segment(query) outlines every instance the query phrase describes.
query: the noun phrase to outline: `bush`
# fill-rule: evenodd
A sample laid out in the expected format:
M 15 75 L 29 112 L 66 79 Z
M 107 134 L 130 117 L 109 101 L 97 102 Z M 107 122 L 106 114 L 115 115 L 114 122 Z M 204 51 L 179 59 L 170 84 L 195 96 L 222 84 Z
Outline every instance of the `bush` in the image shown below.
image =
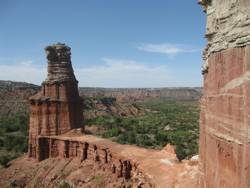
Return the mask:
M 27 152 L 28 150 L 28 138 L 21 136 L 17 136 L 9 135 L 4 138 L 4 150 L 6 151 L 23 152 Z
M 166 131 L 158 131 L 158 132 L 154 137 L 154 139 L 158 142 L 169 142 L 170 140 Z
M 120 134 L 118 133 L 122 133 L 121 132 L 119 128 L 112 128 L 114 129 L 110 129 L 109 132 L 111 136 L 117 136 Z
M 3 165 L 5 168 L 7 166 L 8 162 L 16 158 L 20 157 L 21 156 L 17 154 L 13 155 L 7 154 L 3 154 L 1 155 L 0 156 L 0 165 Z
M 1 133 L 12 132 L 19 131 L 23 133 L 28 133 L 29 127 L 29 118 L 25 116 L 10 116 L 12 117 L 5 118 L 1 120 L 0 121 L 0 131 Z
M 89 130 L 85 130 L 85 134 L 91 135 L 93 133 Z
M 127 142 L 131 144 L 135 144 L 136 142 L 136 140 L 135 136 L 131 136 L 133 137 L 128 137 Z
M 0 158 L 0 165 L 2 165 L 6 166 L 9 161 L 11 160 L 10 156 L 5 155 L 1 155 Z
M 0 147 L 3 147 L 4 146 L 4 142 L 0 137 Z
M 71 187 L 70 184 L 64 181 L 62 184 L 60 184 L 58 188 L 70 188 Z

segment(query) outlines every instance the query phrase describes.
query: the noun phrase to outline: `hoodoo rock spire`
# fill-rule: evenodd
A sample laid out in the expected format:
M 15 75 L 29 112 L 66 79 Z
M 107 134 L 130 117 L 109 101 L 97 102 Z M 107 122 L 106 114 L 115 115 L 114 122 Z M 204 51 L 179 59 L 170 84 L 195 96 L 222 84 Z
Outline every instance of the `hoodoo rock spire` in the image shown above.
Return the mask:
M 73 129 L 79 129 L 80 127 L 82 133 L 84 130 L 84 120 L 82 111 L 83 103 L 83 99 L 79 97 L 78 88 L 78 82 L 75 77 L 72 67 L 70 57 L 71 53 L 69 47 L 62 43 L 58 43 L 44 48 L 47 55 L 48 65 L 48 74 L 46 79 L 42 83 L 42 91 L 36 95 L 29 98 L 30 108 L 31 113 L 30 118 L 29 147 L 29 156 L 35 158 L 39 157 L 42 152 L 39 146 L 39 137 L 44 136 L 51 136 L 60 135 L 68 132 Z

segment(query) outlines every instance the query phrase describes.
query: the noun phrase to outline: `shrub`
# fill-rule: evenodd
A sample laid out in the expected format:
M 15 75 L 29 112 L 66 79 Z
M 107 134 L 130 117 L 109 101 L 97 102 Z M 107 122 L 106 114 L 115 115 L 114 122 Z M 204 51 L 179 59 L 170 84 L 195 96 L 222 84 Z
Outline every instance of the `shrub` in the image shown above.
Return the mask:
M 4 138 L 4 150 L 6 151 L 23 152 L 27 152 L 28 150 L 28 138 L 21 136 L 17 136 L 9 135 Z
M 93 133 L 89 130 L 85 130 L 85 134 L 91 135 Z
M 70 184 L 64 181 L 62 184 L 60 184 L 58 188 L 70 188 L 71 187 Z
M 3 133 L 10 132 L 21 131 L 23 133 L 28 133 L 29 125 L 29 118 L 25 116 L 12 116 L 10 117 L 1 119 L 0 122 L 0 132 Z
M 2 165 L 6 166 L 7 164 L 11 159 L 11 157 L 6 155 L 1 155 L 0 158 L 0 165 Z
M 4 142 L 0 137 L 0 147 L 3 147 L 4 146 Z
M 3 154 L 1 155 L 0 156 L 0 165 L 3 165 L 5 168 L 7 166 L 8 162 L 21 156 L 18 154 L 13 155 L 7 154 Z

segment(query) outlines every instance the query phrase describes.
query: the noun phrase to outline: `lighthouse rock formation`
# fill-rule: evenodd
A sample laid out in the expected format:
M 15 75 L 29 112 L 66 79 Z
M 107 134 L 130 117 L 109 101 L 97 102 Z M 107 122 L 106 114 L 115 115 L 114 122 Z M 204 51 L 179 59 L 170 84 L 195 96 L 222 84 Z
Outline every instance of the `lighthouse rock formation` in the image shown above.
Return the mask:
M 51 136 L 60 135 L 68 132 L 73 129 L 77 129 L 79 128 L 82 133 L 84 130 L 84 120 L 82 111 L 83 107 L 83 99 L 79 97 L 78 88 L 78 82 L 75 78 L 70 59 L 71 52 L 69 47 L 62 43 L 58 43 L 44 48 L 47 55 L 48 65 L 48 74 L 46 80 L 42 84 L 42 91 L 36 95 L 29 98 L 30 108 L 31 113 L 30 118 L 29 147 L 29 156 L 35 158 L 39 161 L 46 157 L 48 155 L 48 148 L 46 147 L 40 148 L 42 136 Z M 48 143 L 44 145 L 50 144 Z

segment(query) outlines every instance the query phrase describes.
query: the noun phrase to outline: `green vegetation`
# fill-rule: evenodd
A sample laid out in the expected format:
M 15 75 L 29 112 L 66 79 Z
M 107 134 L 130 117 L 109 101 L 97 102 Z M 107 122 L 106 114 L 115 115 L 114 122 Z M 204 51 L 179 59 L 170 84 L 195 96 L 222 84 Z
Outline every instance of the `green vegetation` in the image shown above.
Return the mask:
M 158 149 L 160 150 L 169 143 L 175 146 L 176 153 L 182 157 L 189 158 L 198 153 L 199 123 L 198 124 L 199 114 L 198 102 L 194 100 L 178 100 L 156 99 L 146 99 L 148 100 L 131 102 L 141 108 L 140 112 L 140 116 L 132 118 L 122 118 L 117 115 L 111 116 L 115 118 L 104 116 L 100 116 L 93 118 L 85 119 L 85 127 L 90 126 L 94 124 L 99 126 L 96 132 L 91 130 L 86 130 L 87 134 L 92 134 L 106 138 L 122 144 L 129 144 L 151 149 Z M 19 156 L 24 152 L 27 152 L 28 148 L 28 141 L 29 119 L 28 117 L 19 115 L 0 119 L 0 165 L 6 165 L 11 160 Z
M 2 133 L 14 132 L 18 131 L 26 135 L 28 135 L 29 125 L 29 118 L 26 116 L 11 116 L 6 118 L 0 119 L 0 135 L 4 134 Z
M 99 96 L 97 97 L 84 97 L 85 102 L 86 101 L 91 100 L 99 100 L 100 99 L 111 98 L 107 96 Z
M 98 187 L 104 187 L 105 183 L 106 182 L 101 180 L 101 175 L 97 175 L 93 177 L 92 177 L 91 181 Z
M 67 171 L 66 172 L 65 168 L 63 168 L 58 176 L 60 178 L 64 177 L 66 175 Z
M 44 171 L 45 170 L 48 170 L 49 168 L 48 164 L 46 162 L 43 166 Z
M 0 119 L 0 153 L 1 151 L 0 160 L 0 165 L 2 165 L 6 166 L 9 161 L 21 156 L 21 154 L 27 152 L 28 150 L 28 138 L 29 122 L 29 118 L 25 116 L 11 116 L 11 117 Z
M 63 183 L 59 185 L 59 187 L 57 188 L 70 188 L 71 187 L 70 184 L 64 181 L 63 182 Z
M 197 101 L 189 100 L 175 100 L 153 99 L 136 102 L 132 102 L 140 107 L 143 115 L 136 118 L 122 118 L 118 117 L 111 119 L 105 116 L 101 116 L 94 118 L 85 120 L 85 125 L 90 126 L 93 124 L 97 125 L 106 130 L 103 134 L 95 133 L 96 135 L 113 140 L 121 144 L 131 144 L 150 149 L 161 149 L 169 143 L 175 146 L 176 153 L 182 157 L 189 158 L 198 153 L 199 124 L 198 122 L 199 116 L 199 111 Z
M 4 151 L 21 152 L 27 152 L 28 150 L 28 138 L 23 136 L 19 136 L 7 135 L 4 139 L 4 148 L 3 146 Z
M 6 167 L 9 161 L 10 161 L 16 158 L 20 157 L 20 155 L 18 154 L 1 154 L 0 157 L 0 165 L 2 165 Z

